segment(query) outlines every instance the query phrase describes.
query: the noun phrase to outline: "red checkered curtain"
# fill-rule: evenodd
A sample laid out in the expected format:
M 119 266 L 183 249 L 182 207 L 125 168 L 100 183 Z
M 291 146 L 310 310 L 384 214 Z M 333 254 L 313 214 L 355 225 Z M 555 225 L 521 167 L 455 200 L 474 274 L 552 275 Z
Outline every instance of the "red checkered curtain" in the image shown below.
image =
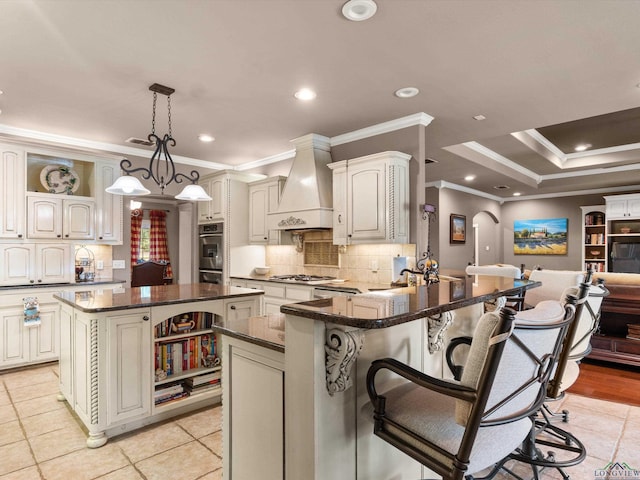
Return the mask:
M 139 209 L 135 209 L 131 211 L 131 266 L 132 270 L 137 263 L 140 256 L 140 246 L 141 228 L 143 212 Z
M 172 274 L 167 243 L 166 212 L 161 210 L 150 210 L 150 260 L 158 262 L 167 262 L 166 275 L 167 278 L 172 278 Z

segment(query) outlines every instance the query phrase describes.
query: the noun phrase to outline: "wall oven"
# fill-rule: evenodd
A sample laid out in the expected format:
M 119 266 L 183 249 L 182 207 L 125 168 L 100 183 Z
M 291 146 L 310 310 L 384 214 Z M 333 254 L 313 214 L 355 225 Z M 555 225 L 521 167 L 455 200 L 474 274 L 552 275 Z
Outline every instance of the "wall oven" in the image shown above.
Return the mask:
M 223 244 L 223 223 L 216 223 L 212 224 L 199 225 L 199 282 L 206 283 L 223 284 L 223 264 L 224 259 Z

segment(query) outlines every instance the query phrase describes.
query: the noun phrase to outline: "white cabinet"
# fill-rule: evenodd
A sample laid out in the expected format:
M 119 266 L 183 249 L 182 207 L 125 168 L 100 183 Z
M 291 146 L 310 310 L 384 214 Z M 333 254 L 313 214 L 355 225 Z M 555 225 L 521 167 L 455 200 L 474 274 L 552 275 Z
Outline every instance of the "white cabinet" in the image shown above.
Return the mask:
M 223 449 L 225 453 L 223 460 L 223 478 L 227 480 L 258 478 L 265 480 L 283 480 L 285 463 L 284 452 L 285 439 L 284 434 L 284 354 L 227 336 L 222 336 L 224 362 L 223 367 L 223 396 L 225 400 L 225 407 L 223 411 Z
M 73 279 L 72 245 L 64 244 L 14 244 L 0 245 L 0 254 L 2 262 L 0 266 L 0 279 L 4 285 L 25 285 L 32 284 L 65 283 L 69 282 Z
M 268 230 L 268 219 L 267 215 L 276 211 L 279 203 L 281 193 L 287 177 L 278 176 L 256 182 L 252 182 L 249 186 L 249 242 L 255 244 L 266 244 L 275 245 L 280 244 L 280 230 Z
M 333 171 L 334 233 L 333 244 L 378 243 L 409 243 L 409 161 L 412 156 L 399 152 L 383 152 L 376 154 L 329 164 Z
M 215 176 L 217 177 L 203 177 L 200 183 L 203 188 L 213 200 L 206 202 L 198 202 L 198 221 L 200 224 L 205 223 L 210 223 L 216 221 L 224 221 L 224 209 L 226 192 L 225 177 Z
M 607 220 L 628 219 L 640 219 L 640 194 L 630 194 L 626 195 L 606 196 L 605 195 Z
M 260 297 L 251 297 L 246 299 L 228 300 L 224 300 L 225 319 L 231 321 L 245 320 L 260 313 Z
M 262 307 L 261 311 L 264 315 L 280 313 L 280 308 L 282 305 L 312 300 L 314 287 L 310 285 L 293 285 L 276 282 L 262 281 L 255 281 L 251 280 L 244 283 L 247 288 L 259 289 L 263 291 L 262 302 Z
M 28 223 L 28 238 L 79 240 L 94 240 L 94 230 L 95 221 L 94 208 L 95 202 L 91 200 L 85 200 L 73 198 L 62 198 L 45 194 L 28 194 L 27 199 Z
M 6 145 L 0 145 L 0 238 L 21 239 L 25 237 L 25 192 L 26 188 L 25 177 L 26 165 L 25 156 L 25 152 L 21 149 Z
M 107 187 L 111 186 L 120 173 L 119 167 L 111 162 L 96 162 L 96 231 L 97 229 L 96 239 L 101 243 L 122 244 L 123 240 L 123 196 L 110 194 L 105 191 Z
M 114 424 L 129 419 L 147 415 L 150 411 L 151 398 L 149 394 L 151 380 L 149 374 L 151 369 L 150 340 L 150 311 L 143 309 L 107 316 L 106 320 L 108 327 L 108 357 L 107 364 L 108 378 L 112 380 L 109 390 L 109 404 L 113 408 L 109 408 L 107 423 Z
M 57 303 L 40 303 L 40 321 L 39 325 L 25 326 L 24 321 L 24 306 L 16 301 L 13 306 L 6 308 L 0 308 L 0 326 L 2 330 L 0 338 L 0 369 L 54 360 L 58 358 L 59 317 Z

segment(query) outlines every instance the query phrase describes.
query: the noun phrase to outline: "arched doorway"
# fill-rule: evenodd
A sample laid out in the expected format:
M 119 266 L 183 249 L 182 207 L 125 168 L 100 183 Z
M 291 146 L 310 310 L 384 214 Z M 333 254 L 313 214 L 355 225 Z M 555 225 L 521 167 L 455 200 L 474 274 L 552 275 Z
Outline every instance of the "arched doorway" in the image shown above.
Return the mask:
M 483 211 L 474 215 L 472 222 L 473 226 L 474 256 L 473 263 L 477 265 L 485 265 L 499 263 L 501 258 L 500 245 L 500 236 L 499 221 L 493 213 L 487 211 Z

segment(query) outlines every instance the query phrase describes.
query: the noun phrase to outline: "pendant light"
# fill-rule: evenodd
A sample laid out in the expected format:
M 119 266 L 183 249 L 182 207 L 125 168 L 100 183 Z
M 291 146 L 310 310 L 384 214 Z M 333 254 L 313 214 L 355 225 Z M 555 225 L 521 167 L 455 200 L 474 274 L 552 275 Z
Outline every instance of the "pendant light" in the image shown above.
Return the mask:
M 173 182 L 178 184 L 187 179 L 193 183 L 186 186 L 181 193 L 175 196 L 176 199 L 194 201 L 208 201 L 212 198 L 196 183 L 199 179 L 199 173 L 194 170 L 190 172 L 189 176 L 176 172 L 175 166 L 169 151 L 169 145 L 176 146 L 176 141 L 172 138 L 171 121 L 171 106 L 170 97 L 176 90 L 156 83 L 150 86 L 149 90 L 154 92 L 153 101 L 152 130 L 147 139 L 157 147 L 150 160 L 148 168 L 140 167 L 135 169 L 130 161 L 124 158 L 120 163 L 120 168 L 127 174 L 117 178 L 113 185 L 106 188 L 106 192 L 117 195 L 138 196 L 150 194 L 150 190 L 144 187 L 138 178 L 130 174 L 137 172 L 142 172 L 142 178 L 146 180 L 151 179 L 160 187 L 161 194 L 164 194 L 165 187 Z M 155 133 L 155 123 L 157 96 L 158 93 L 166 95 L 168 103 L 168 133 L 161 138 Z

